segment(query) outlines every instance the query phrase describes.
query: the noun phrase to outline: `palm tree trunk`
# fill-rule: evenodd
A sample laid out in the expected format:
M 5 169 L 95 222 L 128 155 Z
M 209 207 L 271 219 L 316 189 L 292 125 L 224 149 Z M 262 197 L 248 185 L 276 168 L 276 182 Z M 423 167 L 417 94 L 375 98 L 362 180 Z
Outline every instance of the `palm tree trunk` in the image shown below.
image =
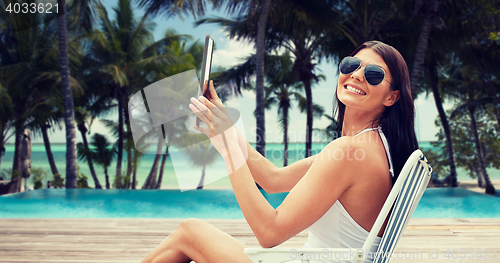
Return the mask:
M 311 81 L 310 79 L 306 79 L 301 82 L 303 82 L 306 95 L 306 149 L 305 158 L 311 156 L 312 142 L 313 117 L 313 105 L 312 100 Z
M 485 194 L 495 195 L 495 189 L 490 180 L 486 170 L 481 149 L 479 138 L 477 130 L 477 126 L 475 116 L 474 117 L 475 107 L 473 106 L 469 106 L 468 108 L 471 121 L 472 130 L 475 142 L 476 149 L 477 153 L 477 156 L 479 160 L 479 164 L 481 173 L 482 173 L 486 188 Z
M 436 64 L 434 59 L 431 59 L 431 61 L 428 65 L 428 69 L 430 77 L 430 81 L 436 106 L 438 110 L 439 115 L 445 135 L 448 154 L 448 161 L 450 168 L 450 174 L 448 183 L 450 187 L 457 187 L 457 176 L 455 160 L 454 151 L 452 140 L 451 132 L 446 114 L 443 107 L 438 85 L 437 69 Z
M 3 127 L 0 126 L 0 172 L 1 170 L 1 161 L 2 157 L 6 150 L 4 144 Z M 1 120 L 1 115 L 0 117 L 0 122 Z
M 417 94 L 417 87 L 421 74 L 425 58 L 425 55 L 432 26 L 433 15 L 425 15 L 422 25 L 418 41 L 410 79 L 411 86 L 411 90 L 412 98 L 415 99 Z
M 283 142 L 284 140 L 284 160 L 283 167 L 286 167 L 288 164 L 288 109 L 289 111 L 288 107 L 284 107 L 283 110 L 284 118 L 283 116 L 284 133 L 284 137 Z
M 110 189 L 110 185 L 109 178 L 107 170 L 107 167 L 104 168 L 104 169 L 106 184 L 106 189 Z
M 135 165 L 134 167 L 132 179 L 132 182 L 131 189 L 134 189 L 135 191 L 136 187 L 136 180 L 137 168 Z
M 116 175 L 116 187 L 117 189 L 121 188 L 121 170 L 123 154 L 123 142 L 124 138 L 123 133 L 124 127 L 123 125 L 124 115 L 123 97 L 120 89 L 122 88 L 118 87 L 116 88 L 118 103 L 118 145 Z
M 127 163 L 126 178 L 125 185 L 122 187 L 125 189 L 129 189 L 131 184 L 130 182 L 131 178 L 132 168 L 132 149 L 131 149 L 127 147 L 126 151 L 127 153 Z
M 256 128 L 257 126 L 256 135 L 256 149 L 262 156 L 266 156 L 265 127 L 265 110 L 264 103 L 265 105 L 264 92 L 264 71 L 265 65 L 264 61 L 265 49 L 265 34 L 268 16 L 270 9 L 271 4 L 271 0 L 264 0 L 262 4 L 261 12 L 259 16 L 257 33 L 256 46 Z
M 204 181 L 205 177 L 206 165 L 203 165 L 202 169 L 202 173 L 200 181 L 197 187 L 197 189 L 201 189 L 199 190 L 203 189 Z
M 153 184 L 153 176 L 156 176 L 156 171 L 158 171 L 158 165 L 159 155 L 157 155 L 156 154 L 155 159 L 153 162 L 153 166 L 151 166 L 151 171 L 149 171 L 149 174 L 141 188 L 142 189 L 151 189 Z
M 134 148 L 133 167 L 133 171 L 132 182 L 131 189 L 136 189 L 136 180 L 137 168 L 139 153 L 136 148 L 135 150 Z
M 66 188 L 77 188 L 77 165 L 76 142 L 76 127 L 74 114 L 73 97 L 70 85 L 70 78 L 68 54 L 68 50 L 66 18 L 66 14 L 58 16 L 59 40 L 59 47 L 61 66 L 61 80 L 64 97 L 65 125 L 66 129 Z M 65 14 L 66 11 L 66 5 L 64 0 L 58 0 L 58 3 Z
M 160 140 L 158 142 L 156 154 L 153 165 L 149 174 L 143 186 L 142 185 L 142 189 L 154 189 L 152 188 L 156 186 L 156 178 L 158 170 L 158 165 L 162 150 L 163 142 L 164 141 Z
M 477 176 L 478 186 L 481 188 L 485 188 L 484 179 L 481 172 L 480 171 L 479 166 L 478 164 L 474 166 L 474 170 Z
M 93 164 L 92 158 L 89 157 L 91 156 L 87 156 L 87 161 L 92 177 L 94 181 L 95 187 L 97 189 L 102 189 L 102 186 L 101 186 L 95 171 Z M 88 130 L 87 129 L 84 122 L 83 121 L 77 125 L 80 132 L 81 132 L 82 138 L 84 145 L 84 146 L 88 153 L 89 152 L 89 148 L 87 139 L 86 134 Z
M 23 129 L 22 125 L 18 124 L 17 123 L 15 133 L 16 131 L 15 138 L 15 147 L 13 165 L 12 171 L 11 178 L 12 187 L 10 188 L 8 193 L 15 193 L 20 191 L 21 183 L 21 153 L 22 145 Z
M 48 135 L 47 130 L 49 127 L 49 125 L 45 124 L 42 128 L 42 133 L 44 144 L 46 150 L 47 156 L 52 173 L 55 177 L 56 173 L 58 175 L 60 175 L 56 166 L 52 151 L 51 152 L 51 147 Z
M 496 104 L 492 105 L 495 107 L 495 113 L 497 121 L 498 126 L 497 131 L 498 132 L 500 132 L 500 105 Z
M 133 160 L 132 151 L 133 153 L 132 147 L 127 146 L 127 169 L 126 176 L 127 180 L 126 182 L 125 189 L 129 189 L 131 185 L 130 180 L 131 180 L 132 166 L 133 163 L 132 158 Z M 127 128 L 127 137 L 126 135 L 127 140 L 132 140 L 131 135 L 130 137 L 131 132 L 131 128 L 130 123 L 128 116 L 128 104 L 124 102 L 125 113 L 124 115 L 125 121 Z M 128 95 L 124 97 L 128 99 Z M 127 145 L 130 145 L 129 141 L 128 143 L 127 141 Z
M 166 160 L 168 156 L 169 148 L 171 146 L 167 145 L 165 154 L 162 156 L 162 160 L 160 168 L 159 176 L 158 177 L 158 181 L 155 187 L 155 189 L 161 189 L 161 185 L 164 171 L 164 167 L 166 162 Z

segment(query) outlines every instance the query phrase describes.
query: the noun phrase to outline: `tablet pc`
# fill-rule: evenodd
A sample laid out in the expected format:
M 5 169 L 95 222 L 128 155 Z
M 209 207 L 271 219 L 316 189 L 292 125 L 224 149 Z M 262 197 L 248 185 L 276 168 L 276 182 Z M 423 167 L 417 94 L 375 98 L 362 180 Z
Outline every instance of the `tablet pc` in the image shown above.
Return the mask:
M 203 95 L 205 97 L 209 99 L 208 84 L 210 80 L 210 76 L 212 61 L 214 44 L 214 40 L 210 35 L 206 35 L 205 42 L 203 58 L 201 70 L 200 81 L 200 85 L 198 95 L 199 96 Z M 196 120 L 196 126 L 199 126 L 200 122 L 200 121 L 197 117 Z

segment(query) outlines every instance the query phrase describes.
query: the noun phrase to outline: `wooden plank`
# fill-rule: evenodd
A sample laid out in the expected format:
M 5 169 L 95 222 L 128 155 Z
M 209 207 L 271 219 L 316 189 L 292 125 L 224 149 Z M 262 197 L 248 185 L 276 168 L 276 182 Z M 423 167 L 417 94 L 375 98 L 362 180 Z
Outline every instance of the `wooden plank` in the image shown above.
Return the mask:
M 84 262 L 88 263 L 99 262 L 138 262 L 151 250 L 165 238 L 181 223 L 183 219 L 0 219 L 0 262 Z M 402 258 L 393 258 L 392 262 L 409 262 L 403 257 L 420 251 L 425 258 L 412 262 L 424 262 L 430 260 L 441 262 L 454 262 L 458 259 L 450 259 L 445 257 L 447 250 L 459 249 L 492 250 L 496 249 L 498 254 L 495 259 L 468 259 L 467 262 L 500 262 L 500 219 L 411 219 L 396 250 Z M 245 220 L 229 220 L 210 219 L 205 220 L 231 235 L 244 244 L 250 247 L 259 247 L 257 240 Z M 286 248 L 301 248 L 306 241 L 308 231 L 306 230 L 279 246 Z M 436 251 L 438 258 L 426 260 L 425 256 Z

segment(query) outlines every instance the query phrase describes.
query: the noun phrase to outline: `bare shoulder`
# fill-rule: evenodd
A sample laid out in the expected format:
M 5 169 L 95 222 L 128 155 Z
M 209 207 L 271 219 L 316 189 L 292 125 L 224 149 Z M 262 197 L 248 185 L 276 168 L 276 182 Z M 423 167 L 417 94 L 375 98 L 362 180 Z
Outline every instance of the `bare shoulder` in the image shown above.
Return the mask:
M 328 144 L 317 157 L 316 160 L 332 160 L 341 165 L 343 169 L 343 173 L 346 173 L 357 178 L 369 175 L 379 174 L 384 176 L 388 170 L 388 165 L 385 150 L 377 132 L 367 132 L 356 136 L 344 136 L 333 141 Z

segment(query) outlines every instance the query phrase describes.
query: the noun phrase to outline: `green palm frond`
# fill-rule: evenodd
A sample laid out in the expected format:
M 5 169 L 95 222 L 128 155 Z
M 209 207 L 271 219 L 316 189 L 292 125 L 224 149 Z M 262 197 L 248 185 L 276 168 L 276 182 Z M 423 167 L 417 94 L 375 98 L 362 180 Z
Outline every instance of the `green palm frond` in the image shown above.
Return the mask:
M 321 118 L 324 114 L 324 107 L 321 105 L 314 103 L 313 104 L 313 116 L 316 118 Z
M 95 162 L 100 165 L 104 167 L 109 167 L 109 166 L 112 162 L 116 154 L 116 149 L 113 147 L 111 147 L 111 143 L 106 139 L 106 137 L 98 133 L 97 133 L 92 136 L 90 144 L 94 147 L 93 154 L 92 158 L 93 157 Z
M 114 121 L 110 120 L 102 119 L 100 121 L 106 128 L 110 129 L 111 132 L 113 136 L 117 137 L 118 135 L 118 123 Z
M 127 86 L 129 83 L 129 81 L 126 73 L 121 70 L 117 65 L 116 65 L 109 64 L 102 67 L 105 72 L 110 75 L 113 80 L 115 84 L 119 85 L 121 87 Z

